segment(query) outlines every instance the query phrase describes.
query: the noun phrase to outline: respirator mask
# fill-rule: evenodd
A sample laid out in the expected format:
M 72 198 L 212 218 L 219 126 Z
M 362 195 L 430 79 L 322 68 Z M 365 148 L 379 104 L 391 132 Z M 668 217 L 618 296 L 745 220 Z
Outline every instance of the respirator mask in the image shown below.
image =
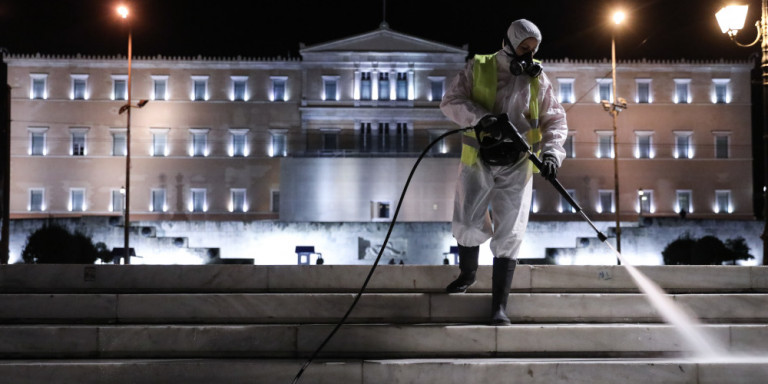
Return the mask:
M 535 78 L 539 76 L 543 70 L 543 66 L 533 60 L 533 51 L 520 56 L 517 55 L 509 39 L 505 35 L 504 40 L 507 46 L 511 49 L 511 53 L 504 49 L 505 54 L 510 58 L 510 62 L 509 69 L 512 74 L 516 76 L 520 76 L 524 73 L 533 78 Z

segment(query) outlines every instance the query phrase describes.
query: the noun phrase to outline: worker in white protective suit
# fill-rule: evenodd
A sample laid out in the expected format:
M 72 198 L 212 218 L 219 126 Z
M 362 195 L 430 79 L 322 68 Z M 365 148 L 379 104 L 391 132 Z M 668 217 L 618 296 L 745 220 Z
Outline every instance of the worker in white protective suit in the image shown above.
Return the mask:
M 532 193 L 532 173 L 540 171 L 545 178 L 553 178 L 565 157 L 563 145 L 567 136 L 567 128 L 565 111 L 555 97 L 551 83 L 542 70 L 541 64 L 532 58 L 542 40 L 541 32 L 532 22 L 522 19 L 512 22 L 503 40 L 502 49 L 491 55 L 478 55 L 468 62 L 466 68 L 450 81 L 440 106 L 446 116 L 462 127 L 475 127 L 474 131 L 468 131 L 463 135 L 460 171 L 455 197 L 452 232 L 459 246 L 460 276 L 445 289 L 450 293 L 463 293 L 474 283 L 478 264 L 479 246 L 489 239 L 493 256 L 491 325 L 509 325 L 510 321 L 506 313 L 506 306 L 519 251 L 528 222 Z M 543 165 L 541 170 L 535 169 L 525 153 L 504 143 L 492 147 L 483 145 L 486 136 L 498 138 L 499 131 L 516 128 L 536 152 L 540 153 Z

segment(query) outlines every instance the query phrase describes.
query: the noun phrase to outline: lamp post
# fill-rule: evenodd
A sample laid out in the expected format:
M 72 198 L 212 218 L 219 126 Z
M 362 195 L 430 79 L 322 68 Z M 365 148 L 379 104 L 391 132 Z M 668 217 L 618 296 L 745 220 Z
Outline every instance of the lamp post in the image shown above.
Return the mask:
M 757 31 L 757 37 L 752 43 L 746 44 L 742 44 L 735 40 L 736 33 L 744 27 L 748 8 L 748 5 L 730 5 L 722 8 L 716 14 L 717 20 L 722 32 L 728 34 L 731 40 L 740 47 L 751 47 L 761 42 L 762 53 L 761 60 L 762 83 L 763 99 L 763 123 L 764 153 L 763 166 L 764 178 L 763 183 L 768 182 L 768 69 L 768 0 L 762 0 L 761 17 L 755 24 Z M 763 257 L 762 264 L 768 266 L 768 196 L 764 186 L 763 190 L 764 200 L 764 215 L 765 225 L 761 238 L 763 241 Z
M 126 264 L 130 264 L 129 230 L 130 216 L 130 179 L 131 157 L 131 109 L 134 107 L 141 108 L 149 101 L 141 99 L 136 106 L 131 105 L 132 89 L 132 33 L 130 19 L 128 19 L 129 14 L 129 10 L 126 6 L 122 5 L 117 8 L 117 12 L 127 24 L 128 28 L 128 51 L 127 55 L 128 59 L 127 96 L 127 103 L 120 107 L 118 114 L 126 113 L 127 118 L 126 127 L 126 155 L 125 174 L 124 197 L 124 256 Z
M 617 97 L 616 87 L 616 56 L 615 33 L 615 28 L 625 20 L 625 14 L 621 10 L 614 13 L 612 18 L 615 25 L 611 32 L 612 54 L 611 62 L 612 64 L 612 100 L 610 103 L 604 100 L 602 102 L 604 108 L 612 116 L 613 126 L 613 147 L 614 169 L 614 187 L 616 238 L 616 250 L 621 254 L 620 200 L 619 189 L 618 162 L 618 139 L 617 135 L 618 129 L 618 125 L 617 120 L 619 112 L 627 107 L 625 99 Z M 622 263 L 617 258 L 617 265 Z

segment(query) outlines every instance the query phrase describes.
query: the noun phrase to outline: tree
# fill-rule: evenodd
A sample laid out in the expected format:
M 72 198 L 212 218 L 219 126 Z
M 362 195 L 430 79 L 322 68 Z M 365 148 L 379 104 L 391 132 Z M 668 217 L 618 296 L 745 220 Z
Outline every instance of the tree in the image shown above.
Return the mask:
M 52 263 L 69 264 L 93 264 L 98 257 L 99 253 L 90 238 L 79 232 L 71 233 L 65 228 L 55 223 L 45 225 L 31 234 L 29 236 L 22 252 L 22 258 L 25 263 L 35 264 L 48 264 Z
M 739 237 L 734 239 L 726 239 L 725 244 L 729 251 L 729 257 L 725 261 L 731 261 L 734 265 L 737 260 L 747 260 L 752 259 L 755 257 L 749 253 L 750 249 L 743 237 Z

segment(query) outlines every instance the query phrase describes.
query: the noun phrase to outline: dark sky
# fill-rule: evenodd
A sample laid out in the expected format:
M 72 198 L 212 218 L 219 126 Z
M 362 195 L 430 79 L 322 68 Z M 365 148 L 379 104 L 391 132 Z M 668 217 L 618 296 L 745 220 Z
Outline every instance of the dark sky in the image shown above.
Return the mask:
M 387 0 L 385 18 L 393 30 L 456 46 L 469 45 L 470 53 L 495 51 L 500 45 L 501 37 L 512 20 L 525 17 L 539 25 L 544 37 L 538 56 L 545 58 L 597 59 L 610 57 L 610 10 L 617 5 L 627 10 L 629 21 L 616 33 L 618 59 L 715 59 L 719 58 L 746 59 L 759 49 L 738 48 L 718 29 L 714 14 L 722 4 L 722 0 L 506 0 L 439 1 L 433 0 Z M 125 0 L 133 9 L 134 55 L 181 55 L 273 57 L 278 56 L 298 56 L 299 42 L 312 45 L 374 30 L 382 22 L 382 0 L 257 0 L 243 1 L 221 0 Z M 0 45 L 13 53 L 41 53 L 126 54 L 127 31 L 115 11 L 120 0 L 0 0 Z M 752 0 L 746 27 L 739 40 L 750 43 L 756 35 L 753 24 L 759 17 L 760 1 Z

